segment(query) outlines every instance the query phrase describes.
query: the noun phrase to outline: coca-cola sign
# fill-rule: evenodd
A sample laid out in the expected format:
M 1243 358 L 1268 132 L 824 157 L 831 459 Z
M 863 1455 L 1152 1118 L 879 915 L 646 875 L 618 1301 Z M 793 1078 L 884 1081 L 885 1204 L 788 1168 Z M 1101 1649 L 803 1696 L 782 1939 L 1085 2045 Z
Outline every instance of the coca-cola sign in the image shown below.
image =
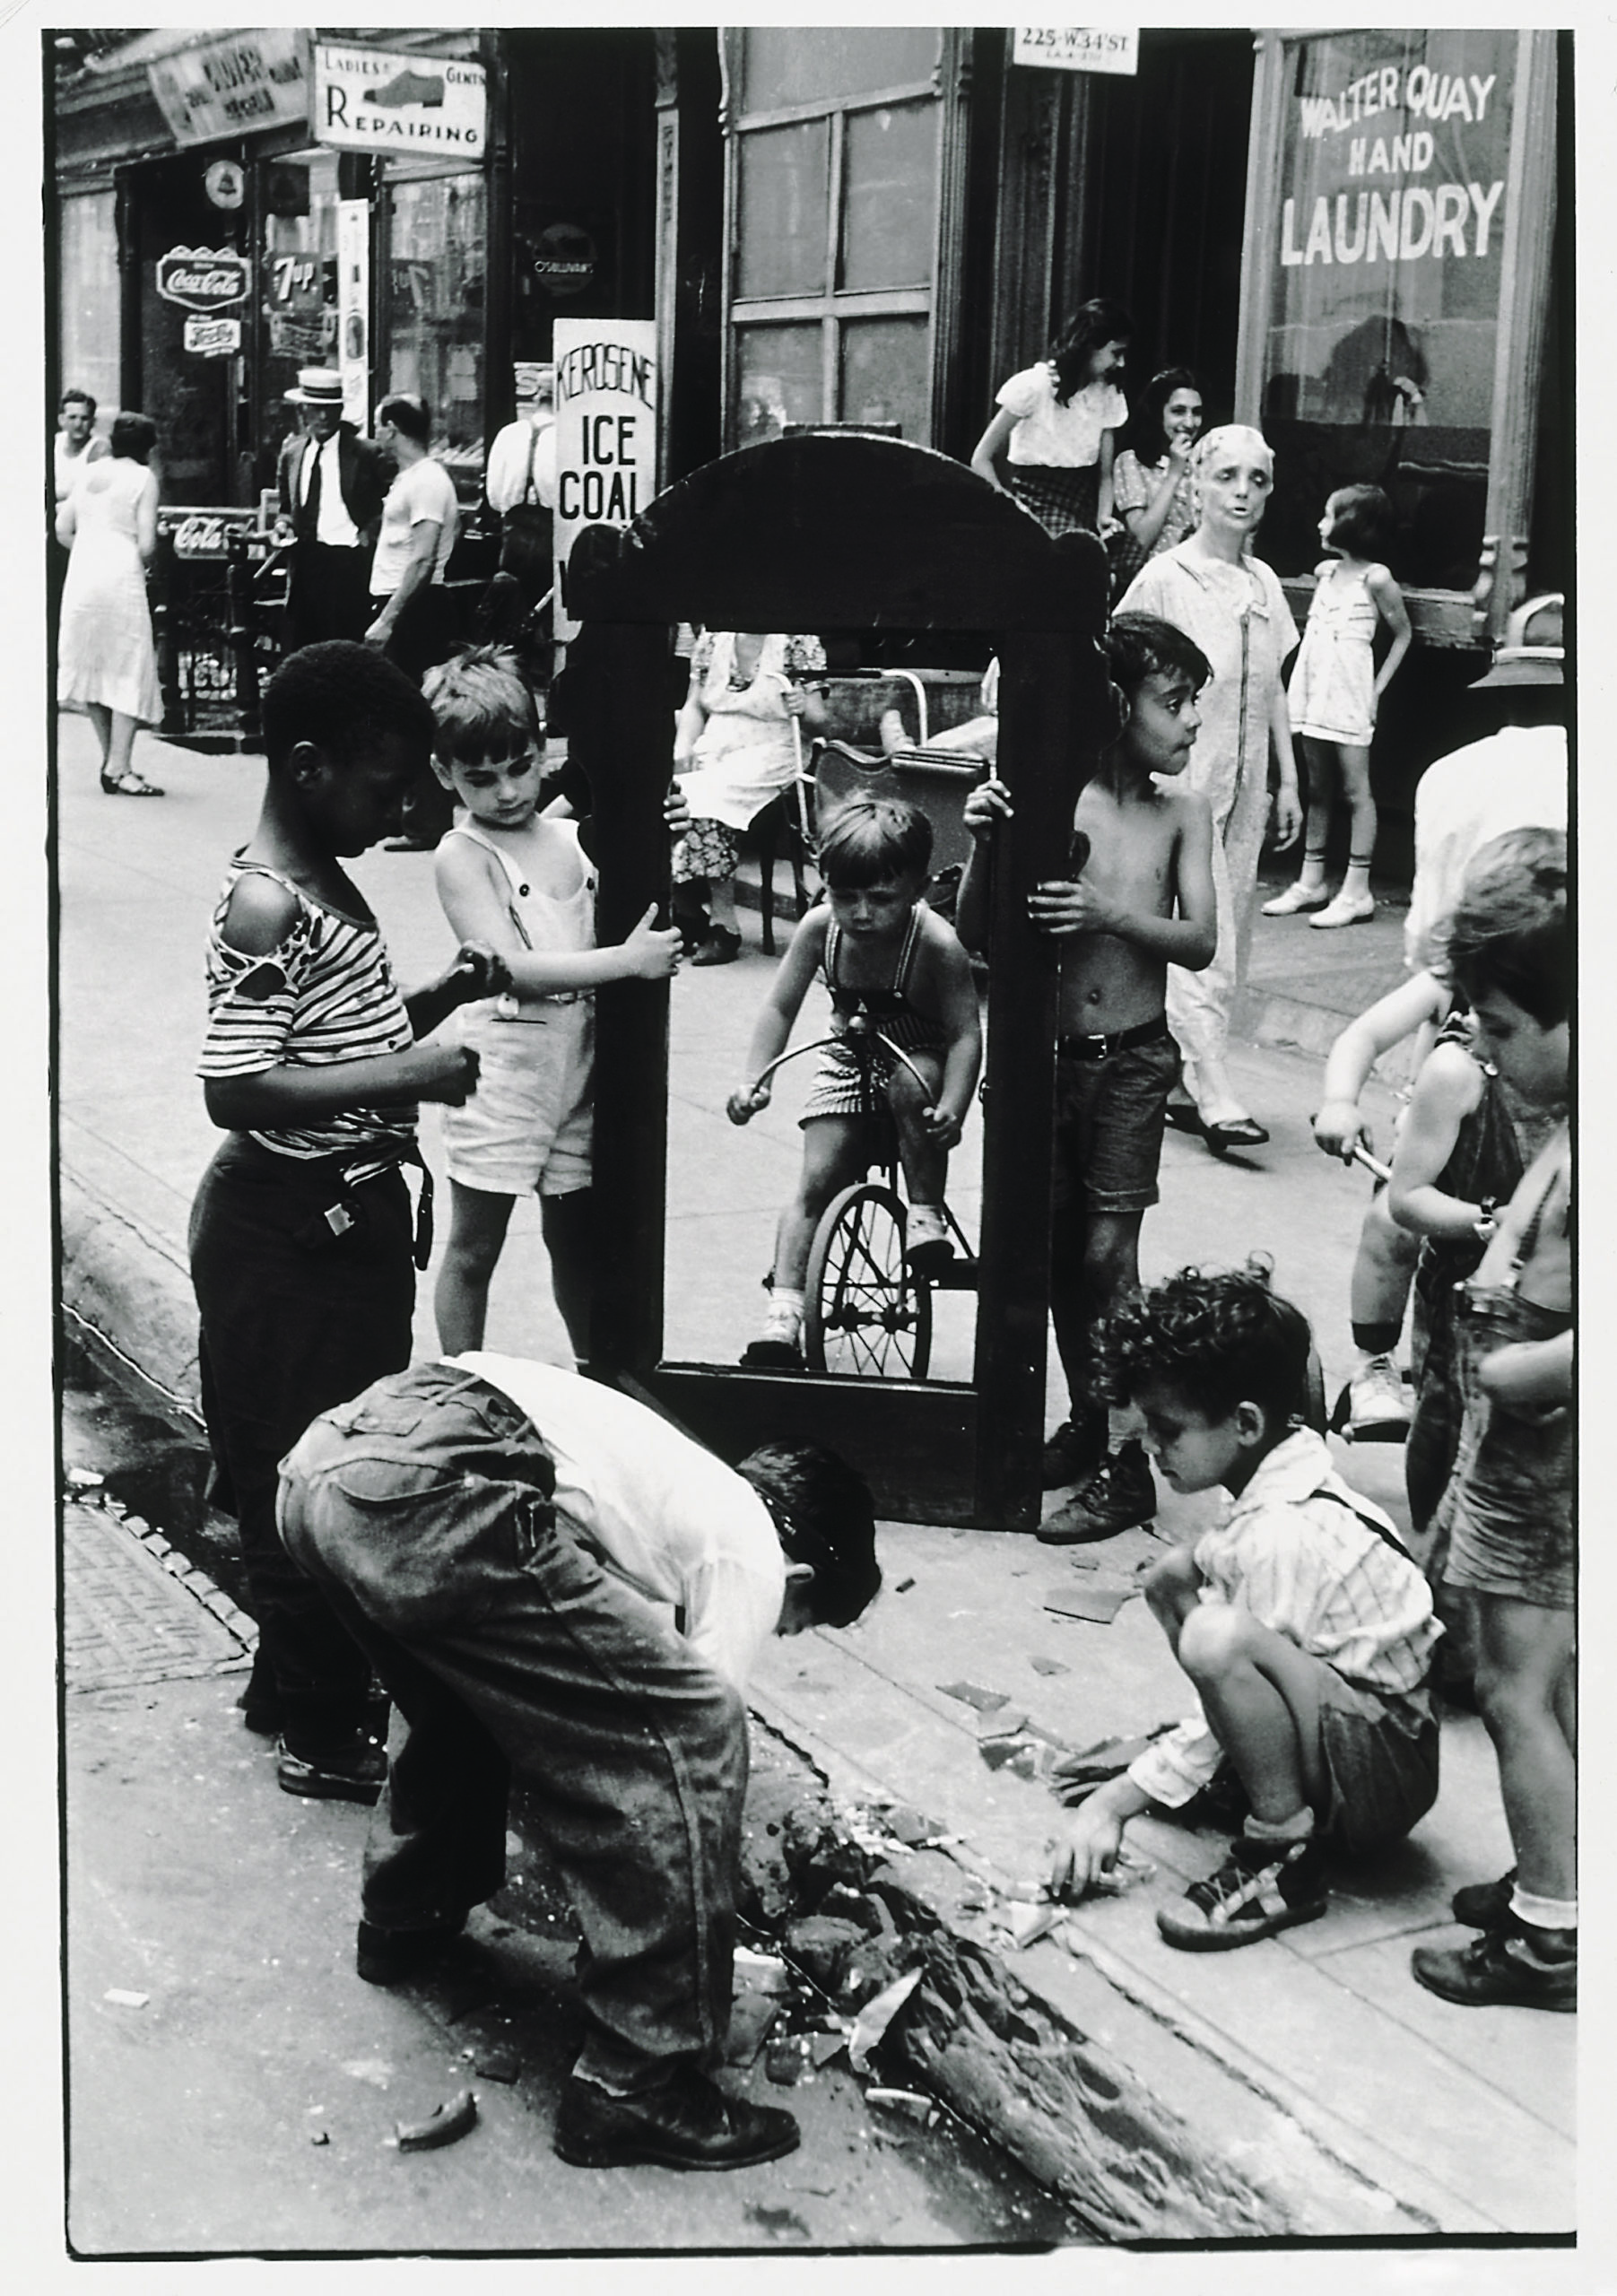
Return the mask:
M 247 298 L 252 279 L 249 258 L 231 248 L 216 250 L 177 247 L 157 259 L 154 282 L 159 296 L 196 312 L 210 313 Z

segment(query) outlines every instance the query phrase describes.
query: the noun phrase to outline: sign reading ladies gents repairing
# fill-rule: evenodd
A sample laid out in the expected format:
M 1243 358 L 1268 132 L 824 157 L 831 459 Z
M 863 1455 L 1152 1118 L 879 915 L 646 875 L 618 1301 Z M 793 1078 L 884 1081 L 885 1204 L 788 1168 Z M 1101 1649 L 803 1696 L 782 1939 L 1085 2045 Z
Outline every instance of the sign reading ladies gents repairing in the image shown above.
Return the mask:
M 553 328 L 558 486 L 554 528 L 559 599 L 566 602 L 562 573 L 575 536 L 584 526 L 600 523 L 624 527 L 649 503 L 655 491 L 657 416 L 656 329 L 655 320 L 557 317 Z M 560 613 L 555 616 L 556 636 L 565 640 L 577 634 L 578 625 Z
M 314 50 L 315 94 L 311 119 L 317 140 L 335 148 L 378 152 L 429 152 L 481 161 L 486 144 L 486 85 L 482 65 L 457 59 L 317 44 Z

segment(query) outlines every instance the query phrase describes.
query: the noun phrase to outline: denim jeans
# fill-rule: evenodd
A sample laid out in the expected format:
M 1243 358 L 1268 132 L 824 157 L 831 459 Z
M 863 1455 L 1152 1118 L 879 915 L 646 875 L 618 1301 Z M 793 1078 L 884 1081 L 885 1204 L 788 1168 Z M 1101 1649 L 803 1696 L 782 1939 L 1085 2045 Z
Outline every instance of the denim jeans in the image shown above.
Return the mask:
M 325 1585 L 367 1647 L 398 1709 L 387 1785 L 372 1822 L 361 1896 L 366 1918 L 392 1929 L 430 1926 L 491 1896 L 503 1882 L 507 1782 L 513 1770 L 527 1783 L 583 1931 L 577 1976 L 589 2029 L 578 2071 L 620 2094 L 655 2086 L 682 2064 L 717 2064 L 731 2009 L 735 1888 L 748 1755 L 744 1708 L 735 1691 L 691 1655 L 665 1613 L 608 1569 L 582 1532 L 552 1507 L 553 1470 L 541 1434 L 503 1393 L 456 1367 L 431 1362 L 388 1378 L 316 1421 L 283 1464 L 279 1520 L 288 1552 Z

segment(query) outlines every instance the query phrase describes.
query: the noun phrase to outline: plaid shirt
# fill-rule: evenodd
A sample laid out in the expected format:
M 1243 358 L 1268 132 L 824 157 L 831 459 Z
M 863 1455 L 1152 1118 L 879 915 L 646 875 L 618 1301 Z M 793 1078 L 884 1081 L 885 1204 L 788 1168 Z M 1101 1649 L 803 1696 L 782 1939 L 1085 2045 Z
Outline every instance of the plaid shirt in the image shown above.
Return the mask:
M 1372 1524 L 1393 1527 L 1383 1511 L 1348 1489 L 1334 1468 L 1323 1438 L 1300 1428 L 1265 1457 L 1223 1521 L 1196 1541 L 1193 1556 L 1204 1580 L 1197 1597 L 1202 1603 L 1235 1605 L 1360 1686 L 1390 1696 L 1422 1686 L 1441 1627 L 1433 1617 L 1430 1586 L 1414 1562 L 1379 1535 Z M 1223 1751 L 1198 1706 L 1196 1711 L 1130 1764 L 1127 1775 L 1154 1803 L 1179 1807 L 1214 1775 Z

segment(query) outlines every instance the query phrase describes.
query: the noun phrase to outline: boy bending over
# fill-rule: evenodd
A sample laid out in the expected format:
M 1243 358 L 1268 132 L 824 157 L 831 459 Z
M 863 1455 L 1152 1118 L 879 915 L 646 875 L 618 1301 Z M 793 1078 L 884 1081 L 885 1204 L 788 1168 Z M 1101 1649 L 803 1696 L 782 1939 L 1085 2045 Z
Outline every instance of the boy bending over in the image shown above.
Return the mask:
M 1178 630 L 1150 614 L 1115 618 L 1107 639 L 1109 674 L 1127 709 L 1126 721 L 1077 801 L 1069 866 L 1029 896 L 1032 923 L 1056 943 L 1060 961 L 1056 1155 L 1050 1272 L 1052 1320 L 1069 1392 L 1069 1416 L 1045 1447 L 1045 1488 L 1078 1483 L 1076 1495 L 1039 1531 L 1047 1544 L 1090 1543 L 1152 1519 L 1156 1500 L 1149 1463 L 1136 1440 L 1111 1443 L 1108 1412 L 1092 1378 L 1093 1333 L 1115 1303 L 1138 1285 L 1138 1239 L 1144 1210 L 1155 1203 L 1166 1106 L 1180 1065 L 1165 1012 L 1167 964 L 1201 970 L 1213 959 L 1216 937 L 1208 801 L 1173 784 L 1187 767 L 1201 721 L 1195 698 L 1212 673 L 1202 651 Z M 984 850 L 995 822 L 1013 812 L 1005 785 L 989 778 L 967 799 L 964 818 L 978 843 L 963 877 L 957 913 L 967 945 L 982 945 Z
M 1143 1414 L 1149 1448 L 1168 1483 L 1184 1492 L 1223 1486 L 1234 1501 L 1225 1522 L 1165 1558 L 1146 1579 L 1145 1596 L 1198 1694 L 1201 1709 L 1082 1805 L 1050 1877 L 1056 1892 L 1080 1897 L 1117 1858 L 1126 1821 L 1152 1805 L 1183 1807 L 1229 1758 L 1251 1808 L 1223 1866 L 1156 1918 L 1167 1943 L 1193 1952 L 1234 1949 L 1325 1914 L 1329 1904 L 1321 1836 L 1354 1853 L 1405 1835 L 1437 1798 L 1438 1732 L 1424 1684 L 1439 1628 L 1426 1580 L 1379 1509 L 1351 1492 L 1334 1471 L 1324 1439 L 1300 1424 L 1311 1336 L 1303 1315 L 1272 1292 L 1266 1269 L 1256 1261 L 1239 1273 L 1183 1271 L 1115 1312 L 1107 1336 L 1115 1390 Z

